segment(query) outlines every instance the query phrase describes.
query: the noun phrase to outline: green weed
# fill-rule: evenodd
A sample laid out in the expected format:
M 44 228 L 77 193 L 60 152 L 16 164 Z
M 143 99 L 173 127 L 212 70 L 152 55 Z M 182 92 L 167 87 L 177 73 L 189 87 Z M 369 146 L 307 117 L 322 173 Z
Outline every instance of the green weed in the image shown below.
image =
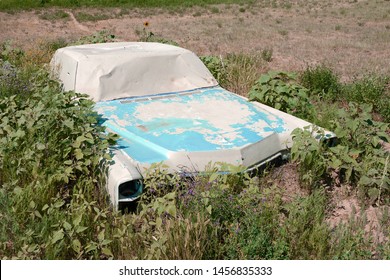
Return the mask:
M 39 16 L 39 18 L 50 21 L 52 21 L 64 19 L 69 19 L 69 14 L 62 10 L 57 10 L 53 11 L 45 12 Z
M 94 34 L 82 37 L 76 41 L 71 44 L 73 45 L 92 44 L 99 43 L 114 42 L 115 40 L 115 35 L 111 34 L 108 30 L 103 30 L 99 31 L 94 33 Z
M 355 79 L 352 83 L 347 84 L 343 87 L 343 91 L 341 97 L 351 101 L 357 102 L 361 104 L 371 104 L 375 112 L 379 113 L 383 120 L 390 123 L 390 92 L 389 87 L 390 79 L 387 77 L 382 77 L 373 75 L 369 75 L 359 79 Z
M 382 203 L 383 195 L 388 196 L 390 183 L 388 160 L 386 153 L 382 148 L 382 141 L 390 142 L 390 138 L 387 132 L 389 124 L 373 121 L 371 113 L 372 107 L 367 105 L 363 106 L 359 106 L 351 102 L 347 112 L 343 109 L 339 109 L 335 118 L 331 123 L 330 129 L 336 133 L 339 143 L 336 147 L 329 147 L 323 143 L 313 139 L 312 134 L 312 130 L 308 128 L 304 131 L 298 129 L 293 132 L 295 141 L 291 151 L 292 153 L 292 158 L 300 163 L 299 167 L 302 181 L 307 185 L 315 187 L 321 184 L 332 182 L 337 185 L 345 183 L 352 185 L 360 194 L 361 198 L 371 204 L 375 203 L 379 205 Z
M 342 87 L 338 76 L 334 72 L 333 70 L 324 65 L 317 65 L 319 66 L 311 67 L 307 68 L 300 76 L 300 81 L 302 85 L 309 89 L 310 95 L 319 95 L 320 97 L 324 97 L 332 100 L 336 98 L 339 94 Z
M 271 48 L 267 48 L 263 50 L 262 49 L 261 55 L 262 59 L 267 62 L 271 62 L 272 61 L 273 49 Z
M 293 115 L 309 120 L 314 120 L 316 115 L 314 107 L 310 103 L 308 90 L 304 87 L 298 84 L 296 79 L 296 75 L 292 73 L 282 72 L 271 72 L 261 75 L 249 92 L 248 96 L 250 100 L 257 101 Z
M 144 192 L 134 213 L 121 214 L 111 209 L 104 189 L 105 173 L 110 162 L 109 146 L 115 143 L 116 137 L 106 133 L 93 109 L 94 104 L 83 95 L 71 92 L 62 92 L 58 83 L 50 79 L 47 72 L 41 68 L 47 56 L 34 60 L 34 51 L 18 49 L 6 43 L 1 50 L 0 71 L 0 259 L 33 259 L 353 259 L 390 258 L 389 239 L 374 240 L 365 234 L 366 218 L 352 218 L 348 223 L 331 227 L 327 220 L 332 209 L 324 185 L 348 184 L 360 193 L 363 203 L 380 206 L 389 204 L 389 157 L 381 148 L 382 141 L 388 141 L 388 124 L 373 120 L 372 109 L 379 113 L 381 107 L 352 103 L 340 108 L 335 103 L 330 113 L 326 101 L 319 103 L 316 94 L 309 96 L 308 89 L 297 84 L 296 76 L 289 73 L 278 72 L 260 76 L 250 94 L 255 99 L 297 115 L 315 117 L 328 129 L 336 132 L 340 145 L 331 148 L 314 137 L 311 130 L 294 132 L 293 159 L 299 162 L 300 177 L 311 193 L 304 197 L 292 196 L 287 202 L 283 198 L 283 192 L 266 173 L 259 173 L 260 179 L 250 177 L 242 167 L 224 165 L 210 166 L 209 172 L 194 174 L 186 172 L 171 175 L 163 165 L 153 165 L 146 173 L 144 180 Z M 234 88 L 241 82 L 247 87 L 253 86 L 251 80 L 243 75 L 258 76 L 260 57 L 239 54 L 224 57 L 210 56 L 202 59 L 219 81 Z M 386 90 L 383 82 L 370 82 L 342 89 L 346 97 L 362 92 L 355 97 L 363 103 L 374 102 L 375 97 Z M 307 74 L 308 87 L 328 93 L 327 85 L 336 81 L 327 72 L 315 71 Z M 110 33 L 100 33 L 80 39 L 78 43 L 104 42 L 115 39 Z M 381 232 L 386 238 L 389 232 L 388 215 L 384 212 L 381 222 Z M 48 44 L 47 50 L 53 51 L 66 42 L 57 41 Z M 312 111 L 311 100 L 319 112 Z M 316 135 L 323 133 L 316 128 Z

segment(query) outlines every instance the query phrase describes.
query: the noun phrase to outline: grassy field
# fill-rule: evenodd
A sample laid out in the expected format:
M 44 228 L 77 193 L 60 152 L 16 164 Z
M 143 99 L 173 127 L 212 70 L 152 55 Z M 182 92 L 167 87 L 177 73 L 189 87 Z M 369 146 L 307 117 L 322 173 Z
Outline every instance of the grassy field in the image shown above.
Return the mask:
M 29 9 L 47 7 L 64 7 L 68 8 L 83 7 L 115 7 L 136 8 L 134 7 L 143 8 L 170 7 L 184 7 L 203 6 L 213 4 L 246 4 L 254 2 L 253 0 L 197 0 L 199 1 L 191 0 L 118 0 L 92 0 L 94 1 L 86 0 L 31 0 L 24 1 L 14 0 L 2 0 L 0 3 L 0 10 L 12 10 Z
M 44 9 L 0 15 L 3 28 L 0 55 L 0 259 L 33 259 L 390 259 L 390 175 L 389 168 L 390 76 L 389 67 L 380 55 L 387 55 L 386 1 L 350 1 L 342 4 L 330 1 L 311 1 L 304 8 L 298 0 L 290 6 L 283 1 L 258 1 L 264 8 L 251 3 L 244 5 L 217 5 L 169 10 L 151 8 L 119 14 L 120 10 L 109 9 L 105 19 L 85 16 L 99 14 L 99 9 L 72 9 Z M 224 87 L 310 121 L 336 133 L 339 139 L 338 146 L 330 147 L 314 140 L 308 131 L 294 131 L 295 143 L 291 151 L 291 159 L 280 166 L 269 166 L 253 177 L 241 172 L 241 167 L 227 166 L 231 175 L 217 174 L 218 166 L 210 166 L 210 175 L 187 178 L 178 175 L 169 176 L 164 165 L 153 166 L 144 178 L 145 188 L 136 212 L 124 215 L 111 209 L 104 188 L 103 172 L 111 160 L 106 148 L 116 142 L 116 135 L 106 134 L 93 110 L 93 102 L 76 93 L 62 93 L 59 85 L 47 74 L 47 64 L 56 49 L 65 45 L 111 41 L 119 39 L 173 43 L 196 50 L 205 64 Z M 34 25 L 40 27 L 41 33 L 54 34 L 46 30 L 61 30 L 75 23 L 71 16 L 79 17 L 82 12 L 86 21 L 76 20 L 85 29 L 71 34 L 57 33 L 44 39 L 35 36 Z M 17 32 L 22 29 L 27 14 L 30 33 L 9 33 L 6 27 L 13 23 Z M 132 26 L 130 35 L 118 27 L 114 30 L 98 28 L 110 23 Z M 299 67 L 295 66 L 304 56 L 317 58 L 316 63 L 304 63 Z M 193 25 L 173 28 L 177 22 Z M 224 48 L 212 44 L 211 36 Z M 147 28 L 142 24 L 146 19 L 152 25 Z M 293 19 L 302 12 L 301 19 Z

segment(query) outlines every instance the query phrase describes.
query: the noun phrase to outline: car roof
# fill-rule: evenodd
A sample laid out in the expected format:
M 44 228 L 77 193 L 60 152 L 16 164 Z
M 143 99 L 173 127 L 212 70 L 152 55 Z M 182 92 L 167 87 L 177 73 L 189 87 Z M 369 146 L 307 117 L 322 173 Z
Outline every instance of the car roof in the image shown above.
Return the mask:
M 213 76 L 197 56 L 191 51 L 175 46 L 159 43 L 137 42 L 116 42 L 112 43 L 92 44 L 77 46 L 70 46 L 57 50 L 52 60 L 51 65 L 53 70 L 64 85 L 64 89 L 88 94 L 94 101 L 103 101 L 130 97 L 190 90 L 219 85 Z

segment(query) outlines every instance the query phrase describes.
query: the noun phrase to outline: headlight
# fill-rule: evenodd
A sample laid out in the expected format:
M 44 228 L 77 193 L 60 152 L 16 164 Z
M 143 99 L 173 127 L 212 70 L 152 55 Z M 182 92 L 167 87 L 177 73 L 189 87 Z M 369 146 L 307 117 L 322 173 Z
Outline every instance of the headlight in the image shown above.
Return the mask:
M 121 184 L 120 184 L 118 188 L 119 196 L 118 202 L 129 202 L 133 201 L 138 198 L 141 194 L 143 189 L 143 185 L 141 180 L 131 180 L 133 181 L 128 181 Z

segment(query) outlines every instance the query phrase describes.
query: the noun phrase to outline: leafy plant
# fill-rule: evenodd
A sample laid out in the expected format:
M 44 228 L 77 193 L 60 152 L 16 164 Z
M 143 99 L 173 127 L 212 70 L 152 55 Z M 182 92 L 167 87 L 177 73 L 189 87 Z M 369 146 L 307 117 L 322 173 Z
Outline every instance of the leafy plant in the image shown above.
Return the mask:
M 225 85 L 227 82 L 226 64 L 227 62 L 221 57 L 223 56 L 201 56 L 200 58 L 202 61 L 204 63 L 211 73 L 221 86 Z
M 104 182 L 104 176 L 110 157 L 107 153 L 107 148 L 116 141 L 113 135 L 105 133 L 104 128 L 98 125 L 97 115 L 92 110 L 93 102 L 82 95 L 71 92 L 62 93 L 59 84 L 49 79 L 47 71 L 30 72 L 28 77 L 17 77 L 20 72 L 16 71 L 16 78 L 23 80 L 28 78 L 28 95 L 18 96 L 18 91 L 4 83 L 2 89 L 3 93 L 0 99 L 0 182 L 3 201 L 7 200 L 7 204 L 3 205 L 6 209 L 1 211 L 12 217 L 12 228 L 2 225 L 5 230 L 0 233 L 0 242 L 13 243 L 2 254 L 17 258 L 103 258 L 110 257 L 107 240 L 101 233 L 103 226 L 93 228 L 84 226 L 94 219 L 104 222 L 103 209 L 96 212 L 95 205 L 100 204 L 107 209 L 105 192 L 100 188 Z M 80 206 L 83 217 L 76 218 Z M 24 236 L 18 240 L 12 236 Z
M 101 30 L 91 35 L 85 36 L 79 39 L 72 44 L 73 45 L 91 44 L 100 43 L 114 42 L 115 40 L 115 35 L 111 34 L 110 33 L 109 31 L 105 30 Z
M 344 183 L 353 184 L 359 191 L 363 200 L 367 198 L 371 204 L 375 202 L 380 205 L 381 195 L 388 195 L 390 183 L 388 163 L 386 153 L 382 147 L 383 141 L 390 142 L 390 138 L 387 132 L 388 124 L 374 121 L 371 114 L 372 106 L 366 105 L 364 106 L 350 103 L 347 113 L 343 108 L 339 110 L 331 128 L 336 133 L 339 143 L 336 147 L 329 147 L 313 139 L 310 129 L 303 131 L 298 129 L 293 132 L 294 138 L 294 143 L 291 151 L 293 160 L 297 160 L 300 164 L 300 172 L 302 181 L 307 183 L 307 185 L 315 186 L 315 182 L 322 182 L 332 181 L 337 185 Z
M 384 121 L 389 122 L 390 120 L 390 93 L 388 85 L 390 81 L 389 77 L 383 77 L 372 75 L 370 76 L 366 76 L 360 79 L 348 84 L 343 87 L 342 97 L 348 99 L 346 100 L 357 102 L 361 104 L 372 104 L 374 111 L 380 114 Z
M 316 113 L 314 108 L 311 104 L 308 95 L 308 90 L 304 87 L 298 84 L 296 80 L 296 75 L 292 73 L 282 72 L 274 72 L 272 71 L 260 76 L 249 92 L 248 96 L 251 101 L 257 101 L 298 117 L 312 121 L 315 119 Z
M 329 68 L 324 65 L 319 65 L 307 68 L 300 76 L 300 80 L 303 86 L 309 89 L 309 95 L 319 95 L 320 97 L 324 97 L 333 100 L 339 96 L 337 95 L 341 92 L 342 87 L 340 83 L 339 78 L 333 71 L 333 70 Z
M 326 161 L 327 157 L 326 152 L 327 152 L 327 148 L 324 143 L 313 137 L 313 133 L 321 136 L 318 138 L 325 138 L 324 132 L 315 127 L 307 127 L 304 129 L 295 129 L 292 133 L 294 141 L 291 151 L 292 160 L 299 162 L 299 173 L 300 179 L 304 186 L 308 187 L 309 189 L 321 185 L 322 180 L 326 179 L 328 166 Z

